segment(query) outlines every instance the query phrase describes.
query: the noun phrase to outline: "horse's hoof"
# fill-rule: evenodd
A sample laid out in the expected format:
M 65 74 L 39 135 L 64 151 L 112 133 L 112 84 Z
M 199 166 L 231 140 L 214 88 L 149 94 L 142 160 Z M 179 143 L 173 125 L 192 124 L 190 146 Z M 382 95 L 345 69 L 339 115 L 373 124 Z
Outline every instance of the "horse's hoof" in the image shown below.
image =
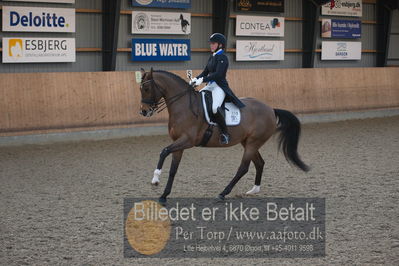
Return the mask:
M 160 197 L 158 201 L 161 205 L 165 206 L 167 201 L 167 199 L 163 197 Z
M 154 186 L 158 186 L 159 185 L 159 181 L 157 182 L 151 182 L 151 185 Z
M 221 194 L 219 194 L 217 198 L 222 201 L 226 200 L 225 199 L 225 196 Z

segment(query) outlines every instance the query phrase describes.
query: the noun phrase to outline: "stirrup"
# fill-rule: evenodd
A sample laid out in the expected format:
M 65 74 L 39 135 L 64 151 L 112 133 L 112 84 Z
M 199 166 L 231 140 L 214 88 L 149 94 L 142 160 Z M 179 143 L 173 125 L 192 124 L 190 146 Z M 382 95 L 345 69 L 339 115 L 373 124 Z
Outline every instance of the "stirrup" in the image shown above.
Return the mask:
M 229 134 L 225 133 L 227 134 L 221 133 L 220 136 L 220 144 L 227 145 L 225 144 L 229 144 L 230 138 Z

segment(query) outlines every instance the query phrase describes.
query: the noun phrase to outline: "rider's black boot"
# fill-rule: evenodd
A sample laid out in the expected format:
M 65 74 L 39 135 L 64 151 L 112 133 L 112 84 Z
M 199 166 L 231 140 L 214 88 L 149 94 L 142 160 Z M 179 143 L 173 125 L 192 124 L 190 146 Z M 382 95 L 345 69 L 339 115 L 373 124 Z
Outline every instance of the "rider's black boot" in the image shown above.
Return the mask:
M 228 133 L 226 124 L 225 119 L 222 112 L 222 109 L 219 107 L 214 115 L 214 120 L 218 125 L 220 129 L 221 132 L 220 137 L 220 143 L 223 144 L 228 144 L 230 139 L 230 137 Z

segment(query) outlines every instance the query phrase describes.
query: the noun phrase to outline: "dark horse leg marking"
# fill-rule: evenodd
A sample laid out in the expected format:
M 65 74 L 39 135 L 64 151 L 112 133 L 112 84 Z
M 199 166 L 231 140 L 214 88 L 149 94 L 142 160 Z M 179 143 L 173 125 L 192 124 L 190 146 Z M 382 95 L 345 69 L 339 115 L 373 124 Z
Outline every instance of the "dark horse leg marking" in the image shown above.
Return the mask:
M 229 184 L 227 185 L 221 194 L 219 194 L 219 199 L 224 199 L 226 195 L 228 195 L 236 184 L 241 178 L 243 176 L 248 172 L 250 163 L 254 155 L 254 150 L 252 148 L 248 148 L 246 145 L 243 157 L 240 165 L 236 174 Z
M 264 167 L 265 163 L 261 155 L 258 151 L 254 156 L 252 160 L 253 164 L 254 163 L 256 170 L 255 184 L 252 189 L 247 192 L 246 194 L 254 194 L 259 192 L 260 190 L 261 180 Z
M 159 202 L 165 204 L 166 202 L 166 198 L 171 192 L 171 191 L 173 184 L 174 178 L 177 172 L 178 167 L 180 163 L 182 156 L 184 150 L 178 150 L 180 151 L 173 152 L 172 155 L 172 160 L 169 175 L 166 187 L 165 188 L 164 192 L 160 198 L 159 197 Z

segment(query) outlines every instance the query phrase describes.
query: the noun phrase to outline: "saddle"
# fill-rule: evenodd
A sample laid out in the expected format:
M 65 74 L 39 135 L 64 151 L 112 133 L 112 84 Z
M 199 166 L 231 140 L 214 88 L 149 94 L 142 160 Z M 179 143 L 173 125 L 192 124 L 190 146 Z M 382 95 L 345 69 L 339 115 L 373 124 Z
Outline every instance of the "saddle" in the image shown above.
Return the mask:
M 221 107 L 223 111 L 223 116 L 225 117 L 226 125 L 229 126 L 236 126 L 240 124 L 241 116 L 241 112 L 239 108 L 231 102 L 225 99 Z M 209 125 L 217 125 L 214 121 L 214 115 L 212 111 L 212 94 L 210 91 L 204 90 L 202 91 L 201 92 L 201 97 L 203 105 L 205 119 Z

